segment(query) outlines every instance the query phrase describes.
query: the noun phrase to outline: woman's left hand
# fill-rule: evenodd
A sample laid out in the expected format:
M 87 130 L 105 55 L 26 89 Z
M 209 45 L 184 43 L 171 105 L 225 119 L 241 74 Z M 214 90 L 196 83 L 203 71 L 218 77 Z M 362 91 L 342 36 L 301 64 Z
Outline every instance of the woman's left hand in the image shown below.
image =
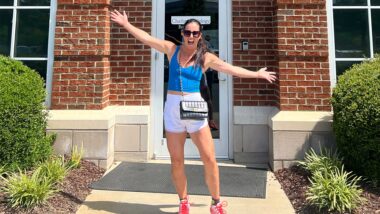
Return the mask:
M 264 79 L 265 79 L 271 83 L 275 81 L 277 79 L 276 74 L 277 73 L 273 72 L 267 71 L 267 67 L 265 67 L 258 70 L 260 71 L 256 72 L 258 73 L 258 77 Z

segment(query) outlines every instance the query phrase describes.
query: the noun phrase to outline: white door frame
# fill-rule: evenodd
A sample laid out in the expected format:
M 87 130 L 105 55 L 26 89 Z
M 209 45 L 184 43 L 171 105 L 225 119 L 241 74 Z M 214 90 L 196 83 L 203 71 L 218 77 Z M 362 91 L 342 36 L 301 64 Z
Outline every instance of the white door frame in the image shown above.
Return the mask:
M 163 105 L 163 84 L 158 84 L 163 82 L 164 74 L 157 71 L 162 71 L 164 63 L 164 54 L 161 53 L 151 48 L 151 94 L 150 131 L 149 157 L 154 159 L 159 158 L 166 158 L 158 154 L 164 153 L 162 146 L 166 144 L 162 134 L 163 125 L 163 111 L 156 109 L 162 109 Z M 224 84 L 223 88 L 219 95 L 220 102 L 228 105 L 224 108 L 220 104 L 220 124 L 227 124 L 223 127 L 220 127 L 220 140 L 227 141 L 228 152 L 222 156 L 217 156 L 217 158 L 228 159 L 233 159 L 233 142 L 232 138 L 233 130 L 233 125 L 232 114 L 233 110 L 232 103 L 232 89 L 233 81 L 231 76 L 219 72 L 219 84 Z M 224 48 L 219 51 L 219 57 L 224 60 L 231 63 L 232 59 L 232 5 L 231 1 L 225 0 L 219 0 L 219 23 L 226 23 L 226 25 L 219 25 L 219 49 Z M 160 23 L 165 23 L 165 0 L 152 1 L 152 36 L 159 38 L 164 39 L 164 33 L 165 29 L 162 27 L 158 27 Z M 218 142 L 215 142 L 217 150 Z

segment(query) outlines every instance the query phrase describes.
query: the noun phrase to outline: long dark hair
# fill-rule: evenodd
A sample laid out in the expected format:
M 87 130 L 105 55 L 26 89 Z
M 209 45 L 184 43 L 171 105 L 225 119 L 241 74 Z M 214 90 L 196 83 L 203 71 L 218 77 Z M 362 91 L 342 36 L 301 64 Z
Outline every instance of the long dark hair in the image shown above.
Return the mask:
M 195 68 L 196 67 L 200 66 L 202 69 L 204 66 L 204 54 L 207 52 L 209 52 L 209 50 L 205 42 L 202 34 L 199 40 L 198 41 L 196 53 L 194 55 L 191 59 L 190 61 L 194 61 Z M 188 24 L 192 23 L 196 23 L 199 25 L 199 29 L 201 33 L 203 28 L 203 27 L 201 23 L 196 19 L 188 19 L 184 24 L 182 30 L 184 30 Z

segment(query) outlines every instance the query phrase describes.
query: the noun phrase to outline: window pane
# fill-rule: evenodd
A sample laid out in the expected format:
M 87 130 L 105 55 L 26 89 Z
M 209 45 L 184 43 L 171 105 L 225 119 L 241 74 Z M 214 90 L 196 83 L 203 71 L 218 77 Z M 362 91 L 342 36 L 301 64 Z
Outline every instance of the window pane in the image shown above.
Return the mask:
M 12 10 L 0 10 L 0 54 L 9 56 L 10 54 L 11 37 L 12 25 Z
M 26 61 L 22 61 L 25 65 L 37 71 L 45 80 L 46 83 L 46 81 L 47 61 L 28 61 L 24 60 Z
M 374 6 L 380 6 L 380 0 L 371 0 L 371 5 Z
M 348 69 L 352 66 L 352 65 L 361 63 L 361 61 L 337 61 L 336 64 L 336 73 L 337 77 L 342 74 Z
M 372 23 L 373 27 L 372 28 L 373 34 L 373 38 L 374 52 L 376 53 L 380 53 L 380 9 L 373 9 L 371 13 L 372 13 Z
M 334 0 L 333 2 L 333 6 L 360 6 L 365 5 L 363 6 L 367 5 L 367 0 Z
M 18 10 L 18 23 L 16 33 L 16 42 L 15 57 L 47 57 L 48 41 L 49 19 L 49 10 Z
M 356 9 L 354 10 L 344 10 L 334 9 L 334 25 L 335 41 L 336 57 L 339 58 L 355 58 L 355 57 L 359 58 L 370 57 L 369 36 L 368 21 L 367 10 Z
M 18 5 L 21 6 L 50 6 L 50 0 L 18 0 Z
M 12 6 L 14 1 L 15 0 L 0 0 L 0 6 Z

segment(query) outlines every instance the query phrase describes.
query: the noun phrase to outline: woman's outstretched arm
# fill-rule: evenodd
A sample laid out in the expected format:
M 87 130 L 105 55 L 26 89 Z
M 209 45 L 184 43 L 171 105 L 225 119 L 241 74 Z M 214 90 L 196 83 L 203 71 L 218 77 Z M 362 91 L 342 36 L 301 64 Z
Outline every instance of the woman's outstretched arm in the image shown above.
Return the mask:
M 271 83 L 275 81 L 277 79 L 276 74 L 275 72 L 268 72 L 266 67 L 264 68 L 259 69 L 257 72 L 253 72 L 249 70 L 245 69 L 241 67 L 231 65 L 231 64 L 227 63 L 220 59 L 215 55 L 210 53 L 206 53 L 205 56 L 205 69 L 207 70 L 209 67 L 220 72 L 226 73 L 235 76 L 243 78 L 258 78 L 265 79 Z
M 134 26 L 128 21 L 128 17 L 125 12 L 124 10 L 122 14 L 119 11 L 115 10 L 110 14 L 111 16 L 111 20 L 117 23 L 123 27 L 130 33 L 138 40 L 147 45 L 159 51 L 168 55 L 169 56 L 171 56 L 175 49 L 175 44 L 169 41 L 158 39 L 150 35 L 146 32 Z

